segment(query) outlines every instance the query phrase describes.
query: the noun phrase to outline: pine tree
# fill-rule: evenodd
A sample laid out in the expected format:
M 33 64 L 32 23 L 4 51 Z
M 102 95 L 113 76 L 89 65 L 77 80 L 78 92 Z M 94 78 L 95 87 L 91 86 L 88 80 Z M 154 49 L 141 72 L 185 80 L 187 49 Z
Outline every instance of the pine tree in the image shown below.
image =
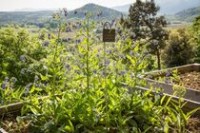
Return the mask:
M 131 38 L 136 41 L 138 40 L 145 39 L 148 45 L 147 46 L 148 49 L 151 54 L 156 55 L 157 59 L 158 69 L 161 69 L 161 49 L 163 49 L 165 45 L 165 40 L 168 39 L 168 35 L 167 31 L 164 30 L 164 28 L 167 24 L 166 20 L 165 20 L 164 16 L 163 16 L 158 17 L 157 14 L 158 10 L 159 12 L 159 7 L 155 4 L 154 0 L 147 1 L 147 0 L 144 2 L 140 0 L 136 0 L 136 2 L 132 4 L 129 10 L 129 15 L 128 19 L 124 22 L 124 26 L 127 28 L 131 29 Z

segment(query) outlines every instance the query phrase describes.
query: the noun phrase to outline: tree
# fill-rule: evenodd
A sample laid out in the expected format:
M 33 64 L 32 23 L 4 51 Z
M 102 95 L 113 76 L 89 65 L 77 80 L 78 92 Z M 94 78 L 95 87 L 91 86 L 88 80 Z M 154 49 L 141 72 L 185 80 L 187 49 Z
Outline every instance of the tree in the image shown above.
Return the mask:
M 154 0 L 146 1 L 144 2 L 140 0 L 136 0 L 136 2 L 132 5 L 131 6 L 129 10 L 129 16 L 128 18 L 123 24 L 125 27 L 131 29 L 131 37 L 134 41 L 141 40 L 146 40 L 147 45 L 148 43 L 147 47 L 150 53 L 156 55 L 157 57 L 158 70 L 159 69 L 161 69 L 161 59 L 160 57 L 161 53 L 161 49 L 163 49 L 165 45 L 164 41 L 168 39 L 168 34 L 163 28 L 168 24 L 163 16 L 158 17 L 157 14 L 158 10 L 159 12 L 159 7 L 155 4 Z
M 192 41 L 196 44 L 196 52 L 195 61 L 200 63 L 200 16 L 196 17 L 196 18 L 193 23 L 192 27 L 193 37 Z
M 166 66 L 168 67 L 172 67 L 176 66 L 183 65 L 190 63 L 191 63 L 194 56 L 194 52 L 193 47 L 190 43 L 190 36 L 186 31 L 185 29 L 178 29 L 177 32 L 173 33 L 170 34 L 168 44 L 164 51 L 163 58 Z

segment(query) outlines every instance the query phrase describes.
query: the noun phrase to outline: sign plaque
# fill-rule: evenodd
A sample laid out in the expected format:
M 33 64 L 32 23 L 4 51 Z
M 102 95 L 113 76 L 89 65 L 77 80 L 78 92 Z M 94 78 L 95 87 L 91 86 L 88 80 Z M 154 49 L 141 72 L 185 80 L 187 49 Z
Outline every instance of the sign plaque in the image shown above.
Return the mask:
M 116 32 L 115 34 L 115 29 L 103 29 L 103 42 L 115 42 L 115 36 Z

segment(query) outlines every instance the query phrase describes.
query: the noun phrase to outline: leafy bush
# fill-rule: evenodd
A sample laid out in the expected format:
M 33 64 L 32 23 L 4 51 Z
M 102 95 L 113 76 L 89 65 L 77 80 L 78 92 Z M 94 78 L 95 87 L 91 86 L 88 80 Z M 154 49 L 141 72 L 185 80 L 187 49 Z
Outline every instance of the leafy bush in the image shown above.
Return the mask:
M 28 31 L 24 29 L 18 28 L 16 31 L 14 28 L 10 27 L 11 28 L 2 28 L 0 31 L 0 45 L 1 49 L 0 54 L 1 58 L 0 59 L 0 69 L 1 69 L 0 73 L 0 77 L 3 81 L 6 77 L 12 78 L 12 77 L 17 79 L 16 84 L 19 85 L 25 86 L 26 85 L 30 82 L 34 81 L 35 74 L 33 70 L 37 68 L 38 70 L 40 69 L 36 67 L 34 63 L 35 60 L 39 60 L 45 57 L 46 55 L 46 51 L 42 46 L 40 42 L 38 41 L 36 37 L 29 35 Z
M 197 17 L 193 23 L 192 28 L 192 32 L 193 36 L 192 40 L 196 45 L 195 46 L 195 50 L 196 54 L 195 57 L 195 61 L 200 63 L 200 27 L 199 29 L 200 25 L 200 16 L 198 17 Z
M 177 32 L 171 33 L 169 39 L 168 44 L 165 49 L 163 53 L 163 59 L 166 66 L 169 67 L 184 65 L 192 62 L 193 60 L 194 55 L 194 51 L 193 47 L 190 42 L 190 36 L 185 29 L 178 29 Z
M 157 13 L 159 10 L 159 8 L 153 0 L 149 1 L 135 0 L 137 1 L 130 6 L 128 18 L 125 20 L 121 19 L 121 24 L 126 28 L 130 29 L 130 30 L 129 34 L 134 41 L 139 40 L 146 40 L 145 45 L 147 45 L 148 51 L 150 53 L 153 55 L 156 55 L 157 61 L 157 68 L 160 69 L 161 69 L 161 51 L 165 46 L 165 40 L 169 39 L 168 38 L 168 34 L 164 28 L 167 24 L 167 23 L 164 16 L 158 16 Z

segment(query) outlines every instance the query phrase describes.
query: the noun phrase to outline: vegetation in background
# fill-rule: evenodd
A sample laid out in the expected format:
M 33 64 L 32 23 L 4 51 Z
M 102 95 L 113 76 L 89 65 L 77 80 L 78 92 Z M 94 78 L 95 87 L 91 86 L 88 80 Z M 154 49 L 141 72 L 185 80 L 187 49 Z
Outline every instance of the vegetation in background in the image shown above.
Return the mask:
M 163 59 L 167 67 L 171 67 L 184 65 L 192 62 L 192 61 L 194 57 L 194 51 L 193 46 L 192 46 L 190 41 L 191 37 L 190 36 L 185 29 L 179 29 L 175 32 L 173 32 L 170 34 L 167 46 L 163 52 Z
M 158 17 L 157 14 L 159 7 L 157 7 L 154 1 L 149 1 L 143 2 L 140 0 L 136 0 L 136 2 L 132 5 L 131 6 L 129 10 L 129 16 L 127 20 L 121 20 L 122 25 L 127 28 L 130 28 L 130 35 L 131 37 L 134 41 L 143 39 L 144 40 L 148 50 L 151 54 L 156 55 L 157 59 L 157 65 L 158 69 L 161 69 L 161 50 L 164 48 L 165 44 L 165 40 L 167 39 L 168 35 L 168 34 L 164 29 L 167 23 L 164 17 L 162 16 Z
M 192 40 L 195 44 L 196 53 L 195 57 L 195 61 L 199 63 L 200 63 L 200 16 L 196 18 L 193 23 L 192 28 L 192 36 L 193 34 Z
M 16 78 L 16 84 L 21 85 L 25 85 L 29 83 L 34 80 L 35 74 L 35 69 L 39 70 L 40 66 L 37 64 L 35 62 L 45 57 L 47 52 L 45 48 L 43 47 L 42 47 L 41 43 L 36 36 L 33 36 L 29 35 L 28 31 L 24 29 L 18 27 L 17 30 L 13 28 L 9 27 L 11 28 L 4 28 L 0 29 L 0 49 L 1 47 L 0 54 L 1 58 L 0 59 L 0 69 L 1 69 L 0 73 L 0 77 L 2 80 L 8 78 Z

